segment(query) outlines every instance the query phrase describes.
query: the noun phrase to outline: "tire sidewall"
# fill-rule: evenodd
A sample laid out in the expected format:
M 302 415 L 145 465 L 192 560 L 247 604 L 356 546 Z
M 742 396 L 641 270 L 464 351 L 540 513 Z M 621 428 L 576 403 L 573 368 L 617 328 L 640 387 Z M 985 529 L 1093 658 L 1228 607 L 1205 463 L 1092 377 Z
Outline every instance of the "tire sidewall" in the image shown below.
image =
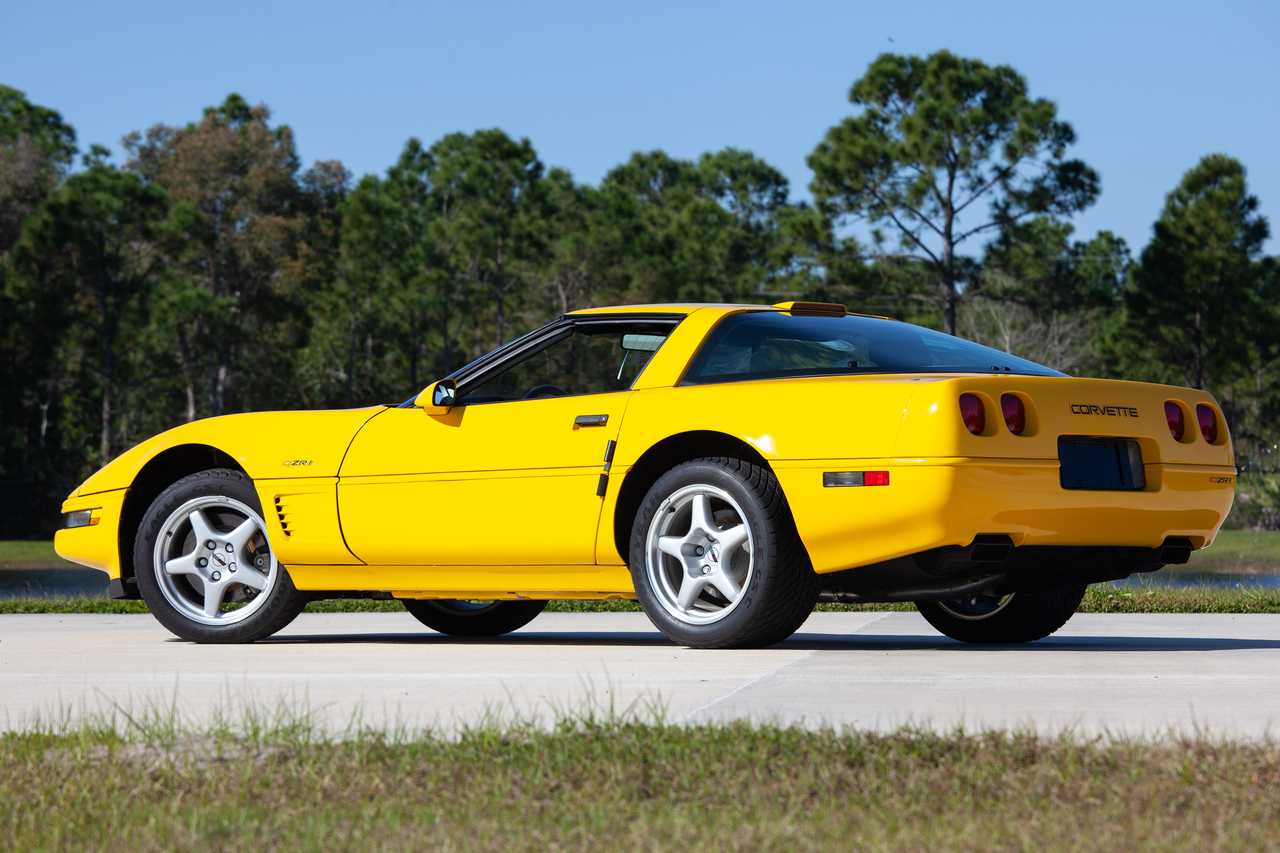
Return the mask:
M 490 609 L 472 614 L 455 613 L 432 606 L 431 599 L 400 599 L 406 610 L 425 626 L 439 633 L 457 637 L 493 637 L 509 633 L 526 625 L 542 612 L 548 602 L 544 600 L 522 600 L 498 602 Z
M 261 502 L 250 480 L 239 472 L 223 469 L 212 469 L 183 478 L 163 491 L 146 511 L 135 537 L 133 555 L 135 576 L 141 596 L 154 617 L 167 629 L 181 638 L 200 643 L 230 643 L 249 642 L 270 635 L 293 618 L 305 603 L 304 597 L 297 591 L 284 565 L 278 564 L 276 581 L 265 604 L 248 619 L 223 626 L 202 625 L 187 618 L 169 602 L 160 587 L 154 563 L 156 537 L 166 521 L 175 510 L 188 501 L 202 497 L 227 497 L 240 501 L 262 516 Z
M 695 647 L 724 645 L 730 643 L 754 620 L 767 598 L 765 594 L 775 569 L 771 557 L 776 552 L 778 531 L 774 530 L 755 491 L 734 474 L 711 462 L 697 461 L 680 465 L 664 474 L 649 490 L 633 523 L 630 553 L 630 570 L 638 600 L 645 612 L 660 631 L 674 642 Z M 663 501 L 678 490 L 690 485 L 705 485 L 717 487 L 729 493 L 739 505 L 751 532 L 753 549 L 752 573 L 739 604 L 724 618 L 706 625 L 695 625 L 678 620 L 667 611 L 650 585 L 647 568 L 647 544 L 648 532 Z
M 1041 591 L 1015 593 L 1008 605 L 986 619 L 962 619 L 945 610 L 936 602 L 916 602 L 917 609 L 934 628 L 950 638 L 969 643 L 1003 645 L 1023 644 L 1043 639 L 1060 629 L 1074 614 L 1087 588 L 1083 585 Z

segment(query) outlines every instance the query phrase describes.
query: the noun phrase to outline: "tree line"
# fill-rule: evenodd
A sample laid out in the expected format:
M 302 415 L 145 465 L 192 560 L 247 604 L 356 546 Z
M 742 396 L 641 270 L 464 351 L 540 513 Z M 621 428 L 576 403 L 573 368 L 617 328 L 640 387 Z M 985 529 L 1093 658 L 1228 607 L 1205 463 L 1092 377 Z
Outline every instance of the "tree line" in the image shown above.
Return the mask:
M 850 88 L 851 115 L 832 126 L 810 154 L 812 202 L 796 202 L 784 174 L 749 151 L 729 148 L 686 161 L 659 151 L 637 152 L 593 186 L 541 161 L 532 143 L 495 129 L 449 134 L 429 145 L 414 138 L 384 174 L 355 178 L 338 160 L 301 164 L 291 129 L 234 93 L 185 126 L 157 125 L 124 138 L 125 162 L 117 166 L 100 145 L 79 151 L 74 130 L 57 111 L 0 85 L 0 538 L 47 537 L 57 523 L 57 503 L 88 473 L 143 438 L 186 421 L 240 411 L 351 406 L 401 401 L 434 379 L 562 313 L 591 305 L 671 301 L 772 303 L 792 298 L 842 302 L 854 311 L 891 316 L 961 335 L 1074 374 L 1166 382 L 1211 390 L 1223 404 L 1248 485 L 1237 511 L 1238 523 L 1275 526 L 1280 495 L 1273 469 L 1280 390 L 1276 260 L 1262 253 L 1268 230 L 1239 162 L 1224 154 L 1207 154 L 1172 190 L 1139 256 L 1110 231 L 1078 240 L 1069 218 L 1098 199 L 1101 177 L 1069 153 L 1076 134 L 1049 99 L 1033 98 L 1018 71 L 942 52 L 925 57 L 881 55 Z

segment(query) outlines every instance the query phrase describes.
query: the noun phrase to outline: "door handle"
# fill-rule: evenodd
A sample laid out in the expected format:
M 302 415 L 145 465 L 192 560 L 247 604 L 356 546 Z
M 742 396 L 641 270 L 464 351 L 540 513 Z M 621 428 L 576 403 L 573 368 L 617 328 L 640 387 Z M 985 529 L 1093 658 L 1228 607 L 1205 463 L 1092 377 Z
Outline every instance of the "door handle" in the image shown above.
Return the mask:
M 575 418 L 574 423 L 574 427 L 590 427 L 605 426 L 608 421 L 608 414 L 601 415 L 580 415 Z

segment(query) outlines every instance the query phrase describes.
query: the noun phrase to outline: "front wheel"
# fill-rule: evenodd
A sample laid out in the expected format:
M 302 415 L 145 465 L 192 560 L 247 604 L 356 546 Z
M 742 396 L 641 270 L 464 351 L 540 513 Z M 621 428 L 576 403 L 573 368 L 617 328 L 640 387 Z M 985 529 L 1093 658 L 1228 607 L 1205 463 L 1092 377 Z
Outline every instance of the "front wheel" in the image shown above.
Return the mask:
M 428 599 L 400 599 L 407 611 L 428 628 L 447 635 L 462 637 L 493 637 L 512 632 L 532 621 L 547 605 L 547 601 L 531 600 L 482 602 L 462 600 Z
M 964 642 L 979 644 L 1016 644 L 1032 642 L 1046 637 L 1060 629 L 1076 611 L 1088 587 L 1084 585 L 1035 592 L 1013 593 L 1003 596 L 977 595 L 957 600 L 916 602 L 917 609 L 932 626 L 948 637 Z
M 269 545 L 258 496 L 244 473 L 215 468 L 183 478 L 160 494 L 147 510 L 135 538 L 134 557 L 135 575 L 141 596 L 156 619 L 177 636 L 198 643 L 238 643 L 263 639 L 288 625 L 303 609 L 310 597 L 295 588 L 284 566 L 279 564 Z
M 798 535 L 780 485 L 769 469 L 736 458 L 704 458 L 681 464 L 660 477 L 644 499 L 632 528 L 630 568 L 637 597 L 653 624 L 673 642 L 697 648 L 763 647 L 784 640 L 802 625 L 816 602 L 820 586 Z

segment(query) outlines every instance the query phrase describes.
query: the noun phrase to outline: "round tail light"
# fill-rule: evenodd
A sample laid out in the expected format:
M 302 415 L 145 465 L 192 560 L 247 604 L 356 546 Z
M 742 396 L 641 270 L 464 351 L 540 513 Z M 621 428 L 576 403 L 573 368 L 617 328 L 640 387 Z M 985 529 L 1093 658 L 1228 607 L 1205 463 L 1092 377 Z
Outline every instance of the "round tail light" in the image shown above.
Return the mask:
M 1026 413 L 1023 401 L 1015 395 L 1005 393 L 1001 398 L 1002 411 L 1006 425 L 1011 433 L 1017 435 L 1022 433 L 1026 426 Z
M 1182 441 L 1185 431 L 1184 417 L 1182 407 L 1173 402 L 1165 402 L 1165 412 L 1168 426 L 1174 440 Z
M 980 435 L 985 429 L 985 411 L 982 401 L 975 395 L 966 393 L 961 395 L 959 399 L 960 410 L 966 427 L 973 435 Z
M 1197 407 L 1197 417 L 1201 433 L 1207 442 L 1211 443 L 1215 442 L 1218 434 L 1218 429 L 1216 413 L 1211 407 L 1200 403 Z

